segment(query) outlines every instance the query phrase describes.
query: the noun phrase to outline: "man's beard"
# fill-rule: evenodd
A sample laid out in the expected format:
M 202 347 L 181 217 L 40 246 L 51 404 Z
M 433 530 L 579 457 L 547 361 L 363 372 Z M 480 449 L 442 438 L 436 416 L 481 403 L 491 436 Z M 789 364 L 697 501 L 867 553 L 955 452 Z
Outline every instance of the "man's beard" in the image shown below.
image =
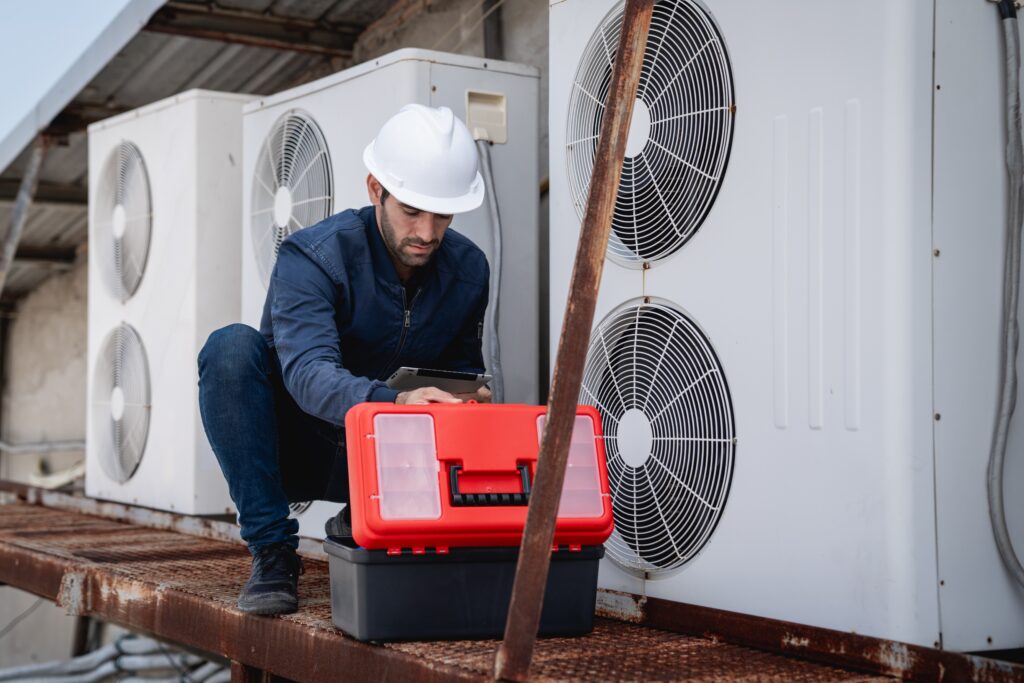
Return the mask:
M 430 260 L 440 244 L 440 240 L 435 240 L 431 242 L 425 242 L 416 238 L 406 238 L 400 241 L 396 237 L 393 226 L 389 218 L 387 208 L 381 205 L 381 233 L 388 251 L 400 262 L 407 267 L 419 267 L 424 265 Z M 407 252 L 403 248 L 408 245 L 430 246 L 434 248 L 429 252 L 420 254 Z

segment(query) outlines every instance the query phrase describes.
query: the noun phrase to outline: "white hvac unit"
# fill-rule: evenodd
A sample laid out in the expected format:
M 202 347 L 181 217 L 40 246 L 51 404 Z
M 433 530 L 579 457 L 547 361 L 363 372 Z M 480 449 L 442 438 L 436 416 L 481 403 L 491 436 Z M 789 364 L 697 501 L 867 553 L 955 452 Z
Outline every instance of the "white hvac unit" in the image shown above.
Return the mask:
M 361 154 L 383 123 L 407 103 L 450 107 L 478 137 L 492 141 L 488 144 L 504 238 L 503 245 L 499 331 L 506 402 L 536 403 L 538 398 L 539 297 L 538 204 L 538 120 L 539 72 L 534 68 L 511 63 L 421 50 L 403 49 L 319 80 L 249 104 L 244 112 L 244 200 L 242 321 L 258 328 L 279 243 L 288 235 L 343 210 L 369 205 Z M 456 216 L 451 227 L 470 238 L 486 253 L 493 268 L 495 264 L 493 230 L 486 201 L 478 210 Z
M 601 583 L 606 588 L 958 651 L 1024 646 L 1024 593 L 1001 563 L 993 538 L 986 499 L 986 470 L 996 406 L 1003 237 L 1006 219 L 1001 31 L 995 6 L 985 2 L 805 2 L 739 3 L 722 0 L 658 0 L 655 4 L 581 396 L 603 414 L 617 528 L 602 566 Z M 567 0 L 550 3 L 551 330 L 559 330 L 624 4 L 615 0 Z M 1010 494 L 1024 490 L 1024 419 L 1019 409 L 1011 435 L 1004 489 Z M 1024 551 L 1024 500 L 1012 495 L 1006 506 L 1016 549 Z
M 236 320 L 240 297 L 240 260 L 237 238 L 241 223 L 241 109 L 249 97 L 195 90 L 89 126 L 90 200 L 88 338 L 88 397 L 86 493 L 90 496 L 190 514 L 228 513 L 232 508 L 227 487 L 205 435 L 198 410 L 196 358 L 210 331 Z

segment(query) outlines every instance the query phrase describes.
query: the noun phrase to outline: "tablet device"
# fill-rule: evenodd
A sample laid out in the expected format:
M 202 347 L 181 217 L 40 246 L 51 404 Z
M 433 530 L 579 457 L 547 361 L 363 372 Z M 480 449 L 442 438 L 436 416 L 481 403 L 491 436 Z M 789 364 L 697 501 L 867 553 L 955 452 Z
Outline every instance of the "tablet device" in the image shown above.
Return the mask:
M 400 367 L 387 381 L 387 387 L 400 391 L 409 391 L 420 388 L 432 386 L 450 393 L 474 393 L 493 379 L 491 375 L 452 371 L 405 367 Z

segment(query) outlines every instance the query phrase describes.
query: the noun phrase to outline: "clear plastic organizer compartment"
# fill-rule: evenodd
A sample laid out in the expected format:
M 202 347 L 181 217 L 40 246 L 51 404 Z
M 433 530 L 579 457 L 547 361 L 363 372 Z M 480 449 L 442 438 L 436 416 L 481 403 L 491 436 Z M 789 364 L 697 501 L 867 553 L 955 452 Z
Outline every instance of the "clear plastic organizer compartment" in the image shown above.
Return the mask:
M 600 517 L 603 512 L 603 503 L 598 466 L 598 457 L 593 420 L 590 416 L 577 415 L 574 422 L 566 471 L 557 517 L 566 518 L 591 518 Z M 537 418 L 538 441 L 542 437 L 546 416 L 542 415 Z
M 439 464 L 437 459 L 433 417 L 425 415 L 385 414 L 376 416 L 374 420 L 380 515 L 384 520 L 413 519 L 438 519 L 441 515 L 440 492 L 438 475 Z

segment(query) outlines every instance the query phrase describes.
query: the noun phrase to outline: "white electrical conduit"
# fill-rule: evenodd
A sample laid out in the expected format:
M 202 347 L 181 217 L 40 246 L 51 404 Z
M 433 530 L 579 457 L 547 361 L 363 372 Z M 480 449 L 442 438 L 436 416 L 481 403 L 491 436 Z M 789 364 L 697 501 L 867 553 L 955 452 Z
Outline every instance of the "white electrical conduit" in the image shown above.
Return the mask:
M 120 655 L 142 655 L 160 652 L 160 644 L 151 639 L 145 638 L 124 637 L 115 642 L 91 652 L 72 659 L 38 663 L 18 666 L 0 670 L 0 681 L 43 675 L 66 675 L 87 672 Z
M 484 179 L 493 239 L 493 262 L 490 269 L 489 294 L 486 318 L 489 332 L 488 344 L 484 348 L 485 367 L 493 376 L 492 403 L 504 403 L 504 386 L 500 354 L 500 343 L 498 331 L 499 319 L 499 299 L 502 267 L 502 233 L 500 216 L 497 201 L 497 195 L 492 170 L 489 141 L 478 139 L 477 144 L 480 154 L 482 175 Z
M 1004 564 L 1020 585 L 1024 587 L 1024 569 L 1013 547 L 1007 526 L 1004 506 L 1003 473 L 1010 423 L 1014 413 L 1017 393 L 1016 363 L 1019 340 L 1018 306 L 1021 263 L 1021 239 L 1024 216 L 1024 150 L 1022 146 L 1020 86 L 1019 81 L 1021 64 L 1020 43 L 1017 18 L 1012 0 L 1000 0 L 999 5 L 1002 21 L 1006 51 L 1006 81 L 1008 137 L 1006 155 L 1009 183 L 1008 220 L 1005 243 L 1000 360 L 999 401 L 987 472 L 987 488 L 990 518 L 997 547 Z
M 137 676 L 126 677 L 118 679 L 118 683 L 181 683 L 184 679 L 190 683 L 203 683 L 216 674 L 226 671 L 226 666 L 212 662 L 207 662 L 194 671 L 184 674 L 180 672 L 176 675 L 171 677 L 160 678 Z M 227 670 L 229 678 L 231 671 Z
M 33 676 L 28 679 L 36 683 L 96 683 L 119 673 L 158 672 L 167 672 L 180 677 L 182 669 L 190 668 L 204 660 L 194 655 L 181 653 L 167 653 L 161 652 L 156 654 L 136 655 L 124 655 L 105 662 L 91 671 L 65 676 Z

